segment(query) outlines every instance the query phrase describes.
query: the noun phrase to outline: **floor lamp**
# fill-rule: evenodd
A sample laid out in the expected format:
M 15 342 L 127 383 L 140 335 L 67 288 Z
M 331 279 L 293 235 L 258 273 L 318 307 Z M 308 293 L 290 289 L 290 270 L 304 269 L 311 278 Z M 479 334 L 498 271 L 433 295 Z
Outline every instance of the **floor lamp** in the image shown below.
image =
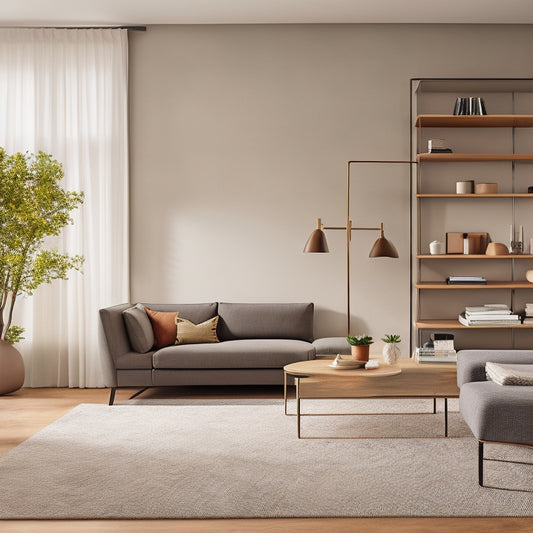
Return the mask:
M 324 230 L 341 230 L 346 232 L 346 276 L 347 298 L 347 335 L 350 335 L 351 325 L 350 300 L 350 249 L 351 235 L 353 231 L 379 231 L 380 235 L 374 244 L 369 254 L 370 258 L 381 257 L 387 257 L 398 258 L 398 252 L 392 243 L 384 237 L 384 225 L 382 221 L 379 227 L 354 227 L 350 218 L 350 192 L 351 168 L 353 164 L 412 164 L 412 161 L 394 160 L 355 160 L 347 162 L 346 177 L 346 226 L 325 226 L 320 218 L 317 219 L 317 227 L 311 234 L 304 248 L 304 253 L 328 253 L 329 251 L 326 236 Z

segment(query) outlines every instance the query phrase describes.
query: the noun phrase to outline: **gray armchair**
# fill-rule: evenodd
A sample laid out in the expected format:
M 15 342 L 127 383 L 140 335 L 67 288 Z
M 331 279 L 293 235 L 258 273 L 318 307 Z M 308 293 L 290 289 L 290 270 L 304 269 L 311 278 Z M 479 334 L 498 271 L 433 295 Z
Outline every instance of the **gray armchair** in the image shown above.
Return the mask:
M 500 385 L 486 379 L 485 366 L 488 361 L 503 364 L 533 364 L 533 350 L 462 350 L 458 352 L 457 369 L 457 381 L 460 388 L 460 409 L 462 416 L 478 441 L 478 470 L 479 484 L 483 487 L 484 443 L 510 444 L 533 447 L 533 386 L 522 386 Z

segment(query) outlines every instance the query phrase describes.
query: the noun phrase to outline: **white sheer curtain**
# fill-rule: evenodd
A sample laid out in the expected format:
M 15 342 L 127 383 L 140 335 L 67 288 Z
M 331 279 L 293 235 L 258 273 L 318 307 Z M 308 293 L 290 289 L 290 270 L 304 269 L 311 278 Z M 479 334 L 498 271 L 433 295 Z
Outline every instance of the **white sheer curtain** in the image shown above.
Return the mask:
M 110 385 L 112 379 L 97 309 L 129 300 L 127 103 L 128 63 L 127 31 L 114 29 L 0 29 L 0 144 L 8 153 L 43 150 L 62 163 L 65 171 L 64 188 L 84 191 L 84 205 L 74 212 L 74 225 L 68 226 L 53 244 L 63 251 L 85 255 L 84 274 L 71 273 L 68 281 L 56 281 L 39 289 L 33 297 L 19 300 L 15 323 L 26 328 L 25 341 L 17 345 L 25 360 L 26 374 L 25 386 L 37 387 L 48 386 L 93 387 Z

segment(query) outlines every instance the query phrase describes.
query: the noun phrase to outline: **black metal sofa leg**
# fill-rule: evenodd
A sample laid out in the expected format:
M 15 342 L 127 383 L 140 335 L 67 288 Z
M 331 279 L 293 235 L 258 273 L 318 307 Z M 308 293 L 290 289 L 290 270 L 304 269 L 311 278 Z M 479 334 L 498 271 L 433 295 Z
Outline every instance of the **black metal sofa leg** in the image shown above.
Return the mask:
M 484 446 L 483 448 L 484 443 L 480 441 L 478 443 L 478 475 L 479 485 L 483 487 L 483 476 Z
M 116 389 L 116 387 L 112 387 L 110 393 L 109 401 L 109 405 L 113 405 L 115 397 Z

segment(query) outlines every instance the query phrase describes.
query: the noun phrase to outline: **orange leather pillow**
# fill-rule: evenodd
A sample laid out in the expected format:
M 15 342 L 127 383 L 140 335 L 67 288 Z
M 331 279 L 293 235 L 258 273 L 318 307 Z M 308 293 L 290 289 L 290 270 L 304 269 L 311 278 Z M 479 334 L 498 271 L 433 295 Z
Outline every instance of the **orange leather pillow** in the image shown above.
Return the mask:
M 155 340 L 154 345 L 156 348 L 160 348 L 174 344 L 176 339 L 177 329 L 175 321 L 179 313 L 177 312 L 171 312 L 155 311 L 145 306 L 145 310 L 150 320 L 154 334 L 154 338 Z

